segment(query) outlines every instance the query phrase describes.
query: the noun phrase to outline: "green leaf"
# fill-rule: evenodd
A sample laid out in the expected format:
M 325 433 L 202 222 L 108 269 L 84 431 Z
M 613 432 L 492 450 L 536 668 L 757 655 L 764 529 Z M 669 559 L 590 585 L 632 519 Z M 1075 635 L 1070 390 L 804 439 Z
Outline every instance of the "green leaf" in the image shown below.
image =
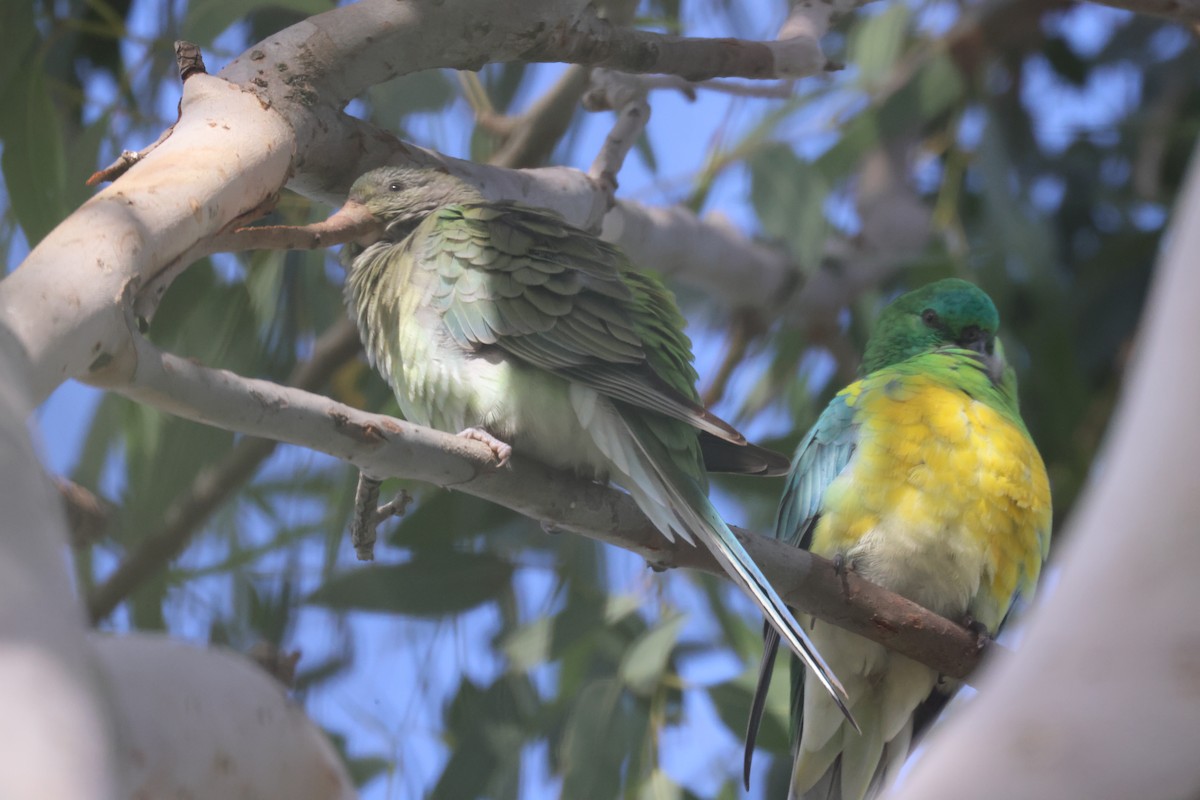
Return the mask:
M 757 747 L 776 753 L 784 753 L 788 751 L 789 679 L 786 663 L 790 655 L 786 652 L 781 652 L 777 660 L 776 673 L 771 681 L 757 742 Z M 740 738 L 744 734 L 759 669 L 755 666 L 732 680 L 706 688 L 706 690 L 720 717 L 732 734 Z
M 16 120 L 8 129 L 0 162 L 10 203 L 31 249 L 69 212 L 64 199 L 65 159 L 60 120 L 54 108 L 41 69 L 30 69 L 12 94 Z
M 500 535 L 529 530 L 535 525 L 531 520 L 494 503 L 457 492 L 445 490 L 431 490 L 422 493 L 414 508 L 407 513 L 388 537 L 389 544 L 421 550 L 426 548 L 447 549 L 455 541 L 486 534 L 491 541 Z M 542 535 L 543 542 L 551 538 Z
M 430 800 L 453 800 L 482 797 L 499 798 L 516 797 L 521 775 L 521 752 L 529 736 L 528 726 L 540 708 L 537 693 L 527 678 L 506 673 L 488 687 L 481 688 L 472 682 L 464 681 L 446 713 L 446 733 L 453 752 L 430 796 Z
M 451 552 L 444 552 L 433 555 L 419 555 L 408 563 L 353 568 L 332 578 L 308 597 L 306 602 L 339 610 L 382 611 L 434 618 L 468 610 L 497 597 L 509 587 L 513 572 L 512 564 L 491 555 Z
M 5 30 L 5 46 L 0 49 L 0 100 L 6 110 L 15 110 L 14 97 L 24 84 L 23 77 L 30 73 L 30 63 L 42 41 L 35 24 L 34 3 L 20 2 L 5 2 L 0 5 L 0 29 Z M 0 114 L 0 138 L 6 138 L 13 123 L 22 117 L 17 113 Z M 37 72 L 44 66 L 39 64 Z
M 1045 41 L 1044 54 L 1051 66 L 1058 75 L 1077 87 L 1082 87 L 1087 84 L 1090 68 L 1086 62 L 1076 54 L 1065 39 L 1060 36 L 1052 36 Z
M 879 140 L 897 132 L 915 130 L 949 111 L 963 99 L 966 88 L 962 75 L 947 55 L 939 53 L 926 61 L 907 84 L 866 109 L 843 126 L 840 140 L 815 162 L 828 180 L 835 180 L 856 171 L 866 153 L 877 146 Z
M 764 229 L 769 235 L 786 243 L 801 265 L 808 270 L 814 269 L 820 262 L 828 227 L 824 211 L 824 204 L 830 190 L 827 180 L 811 163 L 801 159 L 789 148 L 783 145 L 771 145 L 753 156 L 750 161 L 752 187 L 751 198 Z
M 922 122 L 931 120 L 949 110 L 963 97 L 966 87 L 961 73 L 950 57 L 945 54 L 939 54 L 927 62 L 919 71 L 914 80 L 912 93 L 905 92 L 897 94 L 896 108 L 902 108 L 909 102 L 915 101 L 914 105 Z
M 637 796 L 638 800 L 682 800 L 684 795 L 681 787 L 676 784 L 660 769 L 654 769 L 647 780 L 642 784 Z
M 249 0 L 193 0 L 187 6 L 187 12 L 183 22 L 181 38 L 207 46 L 232 24 L 241 21 L 255 11 L 267 9 L 288 10 L 308 16 L 330 10 L 332 4 L 326 0 Z
M 457 96 L 456 87 L 443 70 L 424 70 L 396 78 L 386 83 L 374 85 L 368 92 L 368 98 L 373 109 L 372 120 L 391 126 L 396 126 L 411 113 L 436 111 L 443 108 Z
M 502 640 L 501 647 L 508 659 L 510 668 L 517 671 L 528 671 L 541 664 L 546 663 L 549 659 L 553 630 L 553 618 L 546 616 L 542 616 L 518 628 Z
M 621 766 L 626 754 L 626 743 L 617 733 L 618 706 L 621 699 L 620 685 L 612 679 L 600 679 L 590 683 L 580 692 L 567 723 L 560 747 L 560 766 L 563 772 L 562 797 L 601 800 L 617 796 L 620 788 Z
M 652 175 L 658 175 L 658 162 L 653 149 L 653 144 L 644 130 L 635 141 L 634 147 L 643 160 L 648 172 Z
M 854 29 L 851 35 L 849 47 L 849 60 L 857 66 L 861 83 L 868 87 L 876 86 L 892 77 L 892 69 L 902 50 L 912 12 L 906 4 L 898 3 L 887 6 L 883 12 L 864 18 Z
M 351 757 L 347 751 L 347 737 L 334 731 L 325 730 L 325 734 L 331 741 L 346 767 L 355 785 L 359 787 L 363 787 L 376 777 L 395 768 L 394 763 L 387 759 L 380 757 Z
M 625 654 L 618 671 L 620 680 L 635 693 L 644 696 L 651 696 L 658 687 L 666 671 L 683 622 L 683 615 L 677 615 L 666 620 L 647 631 L 635 641 Z

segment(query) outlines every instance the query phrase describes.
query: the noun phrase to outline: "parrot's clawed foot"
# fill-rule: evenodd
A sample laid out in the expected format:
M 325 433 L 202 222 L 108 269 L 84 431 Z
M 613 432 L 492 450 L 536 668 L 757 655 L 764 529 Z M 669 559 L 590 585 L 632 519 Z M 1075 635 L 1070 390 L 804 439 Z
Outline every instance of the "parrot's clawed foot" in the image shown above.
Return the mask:
M 962 620 L 962 625 L 970 631 L 976 638 L 976 648 L 981 651 L 995 639 L 983 623 L 977 620 L 970 613 L 966 613 Z
M 653 571 L 660 573 L 665 572 L 671 567 L 668 564 L 661 562 L 646 560 L 647 567 Z
M 508 464 L 512 453 L 512 447 L 481 428 L 471 427 L 459 432 L 458 435 L 465 438 L 483 443 L 489 447 L 497 461 L 497 467 L 503 467 Z
M 558 525 L 556 523 L 544 520 L 539 524 L 544 532 L 549 535 L 559 535 L 564 530 Z

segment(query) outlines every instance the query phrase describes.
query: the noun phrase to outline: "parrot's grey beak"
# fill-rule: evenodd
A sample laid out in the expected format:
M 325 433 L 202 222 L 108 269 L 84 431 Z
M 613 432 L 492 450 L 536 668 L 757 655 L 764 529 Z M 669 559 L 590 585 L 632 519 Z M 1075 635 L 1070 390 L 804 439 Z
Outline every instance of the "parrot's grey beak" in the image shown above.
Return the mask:
M 975 326 L 964 329 L 956 343 L 961 347 L 975 351 L 985 358 L 992 356 L 995 350 L 995 334 L 985 331 Z
M 324 236 L 336 239 L 337 243 L 353 243 L 361 247 L 367 247 L 383 238 L 384 226 L 363 204 L 349 199 L 344 205 L 322 223 L 318 223 Z
M 971 350 L 979 354 L 979 359 L 985 366 L 989 376 L 994 384 L 998 384 L 1002 378 L 1006 365 L 1002 350 L 997 352 L 995 334 L 990 332 L 982 330 L 974 325 L 964 330 L 956 343 L 960 347 Z

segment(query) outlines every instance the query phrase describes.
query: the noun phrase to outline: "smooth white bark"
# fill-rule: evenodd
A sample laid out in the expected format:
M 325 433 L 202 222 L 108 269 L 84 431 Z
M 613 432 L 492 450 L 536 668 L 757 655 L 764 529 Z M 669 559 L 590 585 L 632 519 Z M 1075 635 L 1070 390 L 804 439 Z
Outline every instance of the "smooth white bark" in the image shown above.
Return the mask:
M 167 285 L 155 279 L 161 272 L 179 268 L 189 249 L 271 195 L 285 180 L 292 154 L 286 125 L 280 116 L 263 107 L 255 96 L 217 78 L 201 75 L 191 78 L 184 87 L 181 118 L 170 137 L 122 177 L 84 204 L 39 244 L 17 270 L 0 281 L 0 326 L 15 334 L 31 363 L 32 399 L 36 405 L 66 378 L 88 376 L 130 355 L 131 303 L 144 286 L 157 286 L 159 295 Z
M 106 800 L 117 797 L 119 783 L 106 702 L 92 655 L 84 636 L 84 620 L 67 573 L 66 523 L 59 499 L 42 470 L 24 422 L 32 409 L 24 387 L 30 373 L 13 340 L 0 333 L 0 429 L 0 710 L 0 797 L 4 800 Z
M 200 648 L 162 636 L 133 634 L 119 636 L 92 635 L 90 641 L 106 674 L 121 731 L 119 747 L 129 780 L 129 796 L 136 798 L 187 798 L 193 800 L 351 800 L 358 795 L 335 750 L 323 734 L 271 676 L 248 658 L 221 648 Z

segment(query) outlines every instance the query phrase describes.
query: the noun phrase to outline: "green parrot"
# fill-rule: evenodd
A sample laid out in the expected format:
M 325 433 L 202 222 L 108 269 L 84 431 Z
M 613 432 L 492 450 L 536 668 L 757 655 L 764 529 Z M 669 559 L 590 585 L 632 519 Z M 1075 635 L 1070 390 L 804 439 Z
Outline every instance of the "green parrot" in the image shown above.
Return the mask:
M 843 705 L 844 692 L 786 606 L 707 499 L 706 470 L 770 475 L 786 473 L 787 458 L 750 444 L 735 429 L 700 406 L 690 348 L 674 298 L 655 277 L 634 270 L 619 250 L 550 211 L 508 202 L 489 202 L 472 186 L 435 167 L 390 167 L 370 171 L 353 184 L 343 214 L 361 217 L 364 209 L 383 226 L 383 238 L 369 246 L 347 245 L 342 255 L 348 269 L 346 297 L 373 364 L 391 385 L 408 420 L 484 441 L 503 463 L 513 449 L 549 465 L 624 487 L 663 536 L 702 542 L 830 692 L 836 706 Z
M 837 394 L 798 446 L 778 513 L 776 537 L 825 557 L 942 615 L 995 635 L 1018 595 L 1031 596 L 1050 545 L 1051 496 L 1044 464 L 1018 412 L 1016 377 L 995 334 L 1000 320 L 991 298 L 966 280 L 946 279 L 900 296 L 883 311 L 865 351 L 860 379 Z M 844 724 L 842 713 L 812 688 L 803 665 L 792 664 L 793 768 L 789 798 L 860 800 L 886 788 L 903 764 L 913 737 L 945 699 L 934 691 L 940 677 L 931 669 L 835 626 L 804 619 L 812 639 L 844 682 L 862 735 Z M 747 785 L 754 743 L 779 639 L 769 630 L 747 737 L 744 768 Z

